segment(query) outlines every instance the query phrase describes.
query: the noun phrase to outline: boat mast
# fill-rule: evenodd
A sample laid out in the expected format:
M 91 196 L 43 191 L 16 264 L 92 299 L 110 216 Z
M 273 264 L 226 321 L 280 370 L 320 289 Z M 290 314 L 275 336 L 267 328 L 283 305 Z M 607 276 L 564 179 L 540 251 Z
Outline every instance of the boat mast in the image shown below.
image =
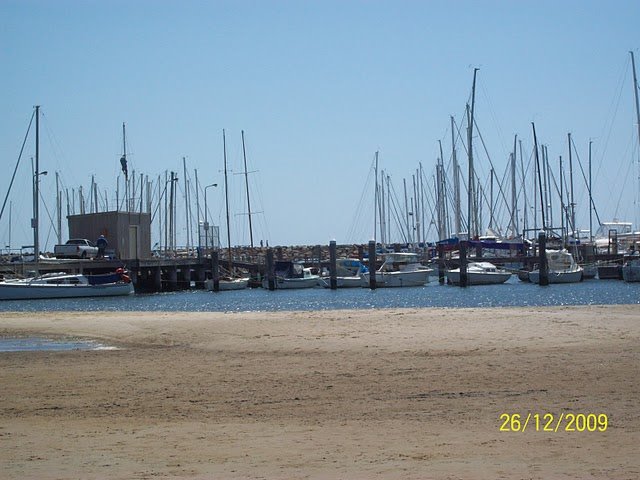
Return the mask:
M 537 172 L 537 176 L 540 196 L 541 208 L 542 230 L 546 235 L 545 207 L 544 209 L 544 199 L 542 187 L 540 164 L 539 160 L 538 147 L 536 132 L 535 128 L 535 124 L 532 122 L 534 141 L 535 156 Z
M 478 68 L 474 68 L 474 72 L 472 90 L 472 95 L 469 118 L 468 133 L 468 164 L 469 173 L 468 182 L 469 186 L 468 199 L 468 205 L 469 239 L 471 239 L 478 236 L 478 215 L 477 208 L 475 208 L 476 194 L 475 178 L 473 160 L 473 150 L 472 145 L 474 117 L 476 80 Z
M 121 159 L 121 164 L 122 168 L 125 178 L 125 194 L 124 203 L 126 207 L 126 211 L 129 212 L 129 188 L 127 164 L 126 137 L 126 131 L 125 122 L 123 122 L 122 127 L 123 152 Z
M 516 157 L 517 135 L 514 138 L 513 152 L 510 155 L 511 184 L 511 227 L 512 235 L 514 238 L 518 236 L 517 212 L 517 198 L 516 175 Z
M 61 192 L 59 186 L 59 172 L 56 171 L 56 206 L 57 228 L 57 238 L 58 244 L 62 244 L 62 203 Z
M 524 167 L 522 145 L 522 140 L 519 140 L 520 163 L 520 167 L 521 173 L 523 179 L 522 183 L 523 197 L 524 206 L 523 204 L 523 234 L 522 238 L 525 239 L 525 233 L 528 228 L 528 210 L 529 208 L 527 199 L 526 182 L 526 175 Z
M 461 203 L 460 188 L 459 165 L 457 159 L 457 154 L 455 146 L 455 132 L 454 117 L 450 115 L 452 150 L 453 171 L 454 179 L 454 218 L 455 236 L 459 237 L 461 229 Z
M 35 165 L 33 191 L 34 198 L 33 207 L 33 218 L 32 225 L 34 236 L 34 259 L 36 270 L 37 268 L 39 257 L 39 247 L 40 249 L 39 240 L 39 178 L 40 174 L 39 169 L 39 113 L 40 105 L 35 106 L 36 111 L 35 116 L 36 114 L 35 149 Z
M 569 155 L 569 170 L 570 192 L 570 214 L 572 234 L 575 236 L 576 229 L 575 218 L 575 213 L 574 190 L 573 176 L 572 159 L 572 154 L 571 133 L 568 133 Z
M 638 132 L 638 143 L 640 147 L 640 111 L 639 88 L 636 73 L 634 54 L 632 50 L 630 52 L 632 64 L 633 76 L 633 82 L 635 102 L 636 115 L 636 119 Z M 640 172 L 639 175 L 639 187 L 638 189 L 640 193 Z M 640 155 L 638 161 L 640 171 Z M 640 204 L 640 197 L 638 201 Z
M 190 256 L 190 227 L 189 204 L 189 183 L 187 179 L 186 159 L 183 155 L 183 173 L 185 180 L 185 191 L 184 195 L 185 203 L 186 229 L 186 246 L 187 256 Z M 142 193 L 141 195 L 141 206 L 142 204 Z M 141 212 L 142 214 L 142 207 Z
M 593 209 L 592 184 L 592 142 L 590 139 L 589 144 L 588 174 L 589 174 L 588 178 L 589 186 L 589 241 L 593 243 L 593 221 L 592 217 Z
M 377 219 L 378 197 L 378 150 L 375 153 L 375 171 L 374 180 L 375 184 L 374 197 L 374 219 L 373 240 L 376 244 Z
M 223 149 L 224 169 L 225 191 L 226 215 L 227 232 L 228 248 L 228 253 L 229 273 L 231 276 L 232 270 L 232 255 L 231 251 L 230 228 L 229 205 L 228 189 L 227 170 L 226 141 L 225 135 L 225 131 L 223 128 Z
M 244 131 L 241 131 L 243 152 L 244 164 L 244 169 L 246 192 L 248 213 L 249 227 L 250 240 L 250 244 L 253 249 L 254 246 L 252 228 L 251 208 L 249 190 L 247 165 L 245 144 Z

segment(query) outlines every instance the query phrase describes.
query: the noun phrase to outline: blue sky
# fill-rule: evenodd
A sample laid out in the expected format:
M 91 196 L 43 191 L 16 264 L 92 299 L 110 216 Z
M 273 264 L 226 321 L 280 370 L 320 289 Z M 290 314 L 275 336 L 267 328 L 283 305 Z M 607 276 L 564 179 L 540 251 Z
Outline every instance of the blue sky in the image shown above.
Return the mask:
M 89 188 L 92 174 L 113 203 L 120 166 L 122 122 L 126 122 L 130 167 L 155 179 L 174 169 L 182 180 L 182 157 L 186 157 L 191 182 L 196 168 L 201 184 L 222 183 L 222 129 L 226 129 L 229 167 L 236 173 L 242 171 L 241 130 L 245 130 L 253 210 L 263 212 L 255 216 L 256 239 L 268 239 L 271 245 L 366 242 L 372 235 L 373 214 L 357 205 L 372 202 L 372 184 L 365 192 L 375 150 L 380 152 L 380 166 L 391 175 L 397 193 L 422 162 L 426 177 L 432 177 L 441 139 L 447 164 L 450 157 L 450 115 L 461 126 L 475 67 L 479 68 L 475 118 L 499 178 L 503 176 L 515 133 L 522 139 L 527 161 L 533 148 L 531 123 L 535 121 L 539 142 L 547 145 L 553 169 L 561 156 L 568 158 L 567 133 L 571 132 L 585 167 L 589 139 L 593 140 L 594 197 L 602 220 L 617 216 L 638 223 L 638 155 L 629 50 L 640 60 L 637 29 L 640 2 L 544 1 L 529 2 L 485 1 L 207 1 L 0 1 L 0 57 L 4 74 L 1 78 L 0 153 L 5 173 L 13 170 L 34 104 L 42 105 L 41 169 L 51 173 L 41 181 L 44 200 L 53 204 L 56 170 L 66 188 Z M 12 246 L 30 244 L 30 141 L 12 193 Z M 242 176 L 231 174 L 232 243 L 248 244 Z M 210 219 L 224 225 L 223 191 L 209 190 Z M 577 191 L 579 228 L 587 228 L 587 199 L 581 181 Z M 477 151 L 478 174 L 485 183 L 491 169 L 485 152 Z M 51 248 L 55 242 L 45 216 L 42 241 Z M 0 242 L 8 243 L 7 212 L 0 221 Z M 178 243 L 184 244 L 184 216 L 179 212 Z M 2 199 L 9 185 L 9 174 L 0 177 Z

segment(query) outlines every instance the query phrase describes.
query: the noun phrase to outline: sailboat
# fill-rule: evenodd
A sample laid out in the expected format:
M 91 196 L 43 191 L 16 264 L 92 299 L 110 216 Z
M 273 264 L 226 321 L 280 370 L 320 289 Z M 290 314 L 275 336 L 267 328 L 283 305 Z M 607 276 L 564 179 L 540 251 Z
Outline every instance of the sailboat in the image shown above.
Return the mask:
M 221 291 L 246 289 L 250 278 L 246 277 L 233 277 L 233 270 L 232 261 L 233 261 L 231 245 L 230 222 L 229 207 L 228 184 L 227 162 L 226 149 L 226 138 L 224 128 L 223 131 L 223 146 L 225 193 L 226 215 L 228 259 L 228 276 L 219 279 L 218 288 Z M 214 280 L 207 280 L 204 287 L 208 290 L 214 290 Z
M 1 279 L 0 284 L 0 300 L 56 299 L 61 298 L 113 296 L 128 295 L 134 292 L 134 288 L 130 278 L 123 269 L 119 268 L 115 273 L 96 275 L 71 274 L 62 272 L 56 273 L 49 273 L 24 279 Z M 39 128 L 40 106 L 35 106 L 35 162 L 33 178 L 33 204 L 34 214 L 32 222 L 34 233 L 34 269 L 37 273 L 40 256 L 39 231 L 39 176 L 47 173 L 39 171 Z

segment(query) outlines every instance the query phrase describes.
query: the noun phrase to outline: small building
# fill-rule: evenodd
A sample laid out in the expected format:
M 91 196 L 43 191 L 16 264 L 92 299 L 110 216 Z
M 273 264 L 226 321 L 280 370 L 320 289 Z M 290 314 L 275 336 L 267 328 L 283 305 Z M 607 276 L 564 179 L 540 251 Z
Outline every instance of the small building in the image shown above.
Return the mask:
M 72 215 L 67 216 L 68 222 L 69 238 L 85 238 L 95 242 L 100 235 L 104 235 L 108 242 L 107 252 L 120 259 L 144 259 L 151 258 L 151 213 L 126 212 L 120 211 Z

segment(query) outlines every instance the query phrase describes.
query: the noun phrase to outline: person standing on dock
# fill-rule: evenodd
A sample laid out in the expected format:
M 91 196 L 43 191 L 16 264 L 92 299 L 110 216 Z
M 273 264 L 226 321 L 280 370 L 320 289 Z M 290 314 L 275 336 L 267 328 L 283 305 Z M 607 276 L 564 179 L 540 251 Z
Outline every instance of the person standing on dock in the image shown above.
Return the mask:
M 96 246 L 98 247 L 98 251 L 97 258 L 104 258 L 106 249 L 108 245 L 108 242 L 104 235 L 100 235 L 96 242 Z

